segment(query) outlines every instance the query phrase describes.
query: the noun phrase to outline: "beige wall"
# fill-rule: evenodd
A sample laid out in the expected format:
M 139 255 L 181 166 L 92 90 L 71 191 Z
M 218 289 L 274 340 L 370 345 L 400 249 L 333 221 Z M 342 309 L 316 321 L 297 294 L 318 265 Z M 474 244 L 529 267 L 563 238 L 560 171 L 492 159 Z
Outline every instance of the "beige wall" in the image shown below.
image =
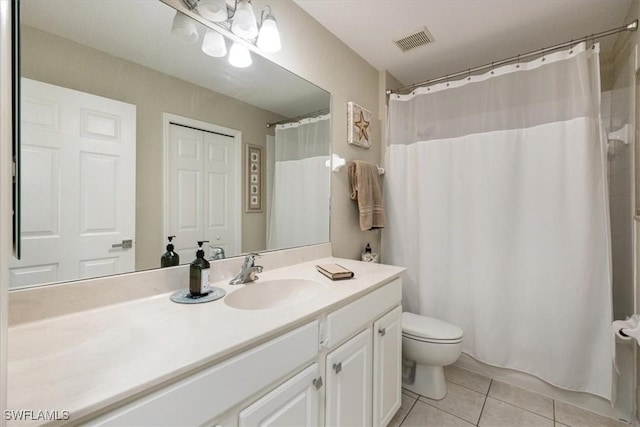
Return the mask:
M 278 115 L 139 65 L 33 28 L 23 28 L 23 45 L 22 70 L 25 77 L 133 104 L 137 106 L 136 237 L 136 270 L 140 270 L 159 267 L 159 257 L 164 252 L 165 242 L 163 235 L 163 155 L 162 114 L 166 112 L 242 131 L 242 142 L 265 147 L 266 134 L 274 134 L 264 124 L 284 118 Z M 242 252 L 258 251 L 266 249 L 266 209 L 264 213 L 242 213 Z M 182 259 L 185 263 L 196 255 L 184 253 Z
M 270 59 L 331 93 L 332 97 L 332 151 L 348 160 L 360 159 L 380 164 L 382 149 L 381 125 L 379 117 L 378 80 L 378 71 L 345 45 L 293 2 L 289 0 L 270 2 L 280 30 L 283 48 L 280 52 L 266 56 Z M 358 258 L 367 242 L 371 242 L 375 251 L 379 250 L 380 231 L 360 231 L 359 227 L 357 206 L 350 199 L 346 168 L 332 175 L 331 200 L 331 241 L 334 256 L 350 258 Z M 362 149 L 347 144 L 347 119 L 346 114 L 348 101 L 354 101 L 371 111 L 373 119 L 371 124 L 373 143 L 371 150 Z M 267 2 L 260 0 L 253 0 L 254 10 L 260 10 Z

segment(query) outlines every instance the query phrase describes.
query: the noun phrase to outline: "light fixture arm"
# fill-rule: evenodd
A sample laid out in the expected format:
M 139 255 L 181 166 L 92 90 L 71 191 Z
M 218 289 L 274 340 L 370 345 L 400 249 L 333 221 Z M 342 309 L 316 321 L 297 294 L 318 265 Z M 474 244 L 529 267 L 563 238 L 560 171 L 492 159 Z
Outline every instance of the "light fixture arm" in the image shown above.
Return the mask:
M 275 21 L 276 21 L 275 17 L 272 15 L 271 6 L 269 5 L 265 5 L 261 11 L 261 15 L 260 26 L 264 23 L 265 19 L 271 19 Z
M 228 6 L 227 8 L 228 20 L 232 20 L 234 17 L 238 7 L 238 4 L 240 0 L 235 0 L 235 3 L 233 9 L 232 9 Z M 250 3 L 252 2 L 249 0 L 249 4 Z
M 199 0 L 183 0 L 183 2 L 188 9 L 189 10 L 193 10 L 198 4 Z
M 231 8 L 228 4 L 227 7 L 227 20 L 232 20 L 234 17 L 240 0 L 235 0 L 235 2 L 233 8 Z M 189 10 L 193 10 L 198 6 L 199 0 L 182 0 L 185 5 L 188 9 Z M 249 0 L 246 2 L 251 3 L 251 0 Z

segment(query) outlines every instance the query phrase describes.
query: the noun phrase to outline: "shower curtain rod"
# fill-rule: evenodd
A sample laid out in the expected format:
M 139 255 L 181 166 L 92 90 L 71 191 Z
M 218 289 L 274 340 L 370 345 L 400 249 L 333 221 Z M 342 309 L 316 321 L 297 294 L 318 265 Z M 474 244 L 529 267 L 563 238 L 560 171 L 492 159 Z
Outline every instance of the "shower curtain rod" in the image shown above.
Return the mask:
M 324 109 L 318 110 L 313 112 L 293 117 L 293 118 L 286 119 L 276 122 L 270 123 L 266 123 L 266 127 L 269 128 L 276 125 L 280 124 L 291 123 L 298 121 L 302 119 L 312 117 L 318 115 L 328 114 L 330 111 L 329 107 Z
M 389 95 L 411 90 L 421 86 L 426 86 L 451 79 L 457 77 L 470 75 L 479 71 L 494 68 L 498 66 L 517 61 L 534 56 L 543 55 L 550 52 L 573 46 L 583 41 L 587 42 L 626 31 L 638 31 L 638 18 L 627 25 L 623 26 L 606 31 L 576 39 L 563 43 L 530 52 L 480 66 L 468 69 L 441 77 L 429 80 L 392 90 L 386 90 L 386 94 Z

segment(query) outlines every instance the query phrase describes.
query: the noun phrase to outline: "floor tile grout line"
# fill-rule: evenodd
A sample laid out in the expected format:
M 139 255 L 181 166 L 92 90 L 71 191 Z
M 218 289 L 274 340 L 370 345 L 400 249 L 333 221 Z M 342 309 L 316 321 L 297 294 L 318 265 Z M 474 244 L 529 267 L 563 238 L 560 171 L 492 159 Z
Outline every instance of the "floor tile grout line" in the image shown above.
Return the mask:
M 440 408 L 426 401 L 418 399 L 416 400 L 420 402 L 440 411 L 452 416 L 472 425 L 473 425 L 477 426 L 477 422 L 476 424 L 474 424 L 466 419 L 465 419 L 442 408 Z M 429 399 L 425 396 L 420 395 L 418 396 L 424 397 L 427 399 Z M 480 418 L 479 416 L 478 421 L 478 423 Z
M 479 426 L 486 404 L 487 401 L 489 396 L 489 392 L 491 388 L 492 382 L 493 384 L 493 379 L 490 379 L 489 387 L 485 396 L 485 397 L 480 413 L 478 420 L 476 424 L 478 426 Z
M 446 379 L 446 382 L 448 382 L 475 392 L 482 394 L 488 394 L 489 390 L 489 388 L 488 387 L 486 392 L 482 392 L 464 385 L 450 380 Z M 489 378 L 491 384 L 492 379 Z
M 401 427 L 402 427 L 402 425 L 411 412 L 415 406 L 419 399 L 420 398 L 415 398 L 415 399 L 411 406 L 400 422 L 398 426 Z
M 546 416 L 523 407 L 517 405 L 508 401 L 503 400 L 495 396 L 489 396 L 489 395 L 486 397 L 490 397 L 496 400 L 509 405 L 515 408 L 523 410 L 530 413 L 554 422 L 555 424 L 555 417 L 549 418 L 551 417 Z

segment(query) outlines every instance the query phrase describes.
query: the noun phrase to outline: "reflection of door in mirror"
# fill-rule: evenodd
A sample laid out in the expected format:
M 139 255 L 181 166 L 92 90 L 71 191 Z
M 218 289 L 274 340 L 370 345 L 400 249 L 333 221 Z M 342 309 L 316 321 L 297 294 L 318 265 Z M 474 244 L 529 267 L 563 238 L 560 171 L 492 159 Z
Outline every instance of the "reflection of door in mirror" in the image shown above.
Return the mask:
M 23 256 L 21 260 L 13 260 L 10 269 L 10 287 L 16 287 L 116 274 L 134 270 L 135 252 L 128 242 L 135 243 L 135 178 L 136 128 L 136 106 L 129 104 L 24 78 L 22 78 L 22 207 L 21 211 Z
M 240 233 L 237 215 L 236 196 L 239 186 L 240 166 L 236 156 L 241 147 L 235 136 L 225 134 L 223 128 L 211 125 L 201 124 L 203 128 L 216 128 L 217 132 L 194 127 L 194 121 L 190 120 L 188 126 L 177 124 L 172 121 L 168 126 L 166 180 L 168 201 L 165 214 L 168 223 L 165 228 L 168 235 L 176 235 L 174 243 L 177 251 L 182 254 L 182 263 L 187 263 L 191 261 L 197 249 L 197 241 L 209 241 L 211 245 L 204 245 L 205 251 L 211 246 L 221 247 L 227 257 L 240 253 L 239 241 Z M 213 255 L 206 253 L 207 258 Z

